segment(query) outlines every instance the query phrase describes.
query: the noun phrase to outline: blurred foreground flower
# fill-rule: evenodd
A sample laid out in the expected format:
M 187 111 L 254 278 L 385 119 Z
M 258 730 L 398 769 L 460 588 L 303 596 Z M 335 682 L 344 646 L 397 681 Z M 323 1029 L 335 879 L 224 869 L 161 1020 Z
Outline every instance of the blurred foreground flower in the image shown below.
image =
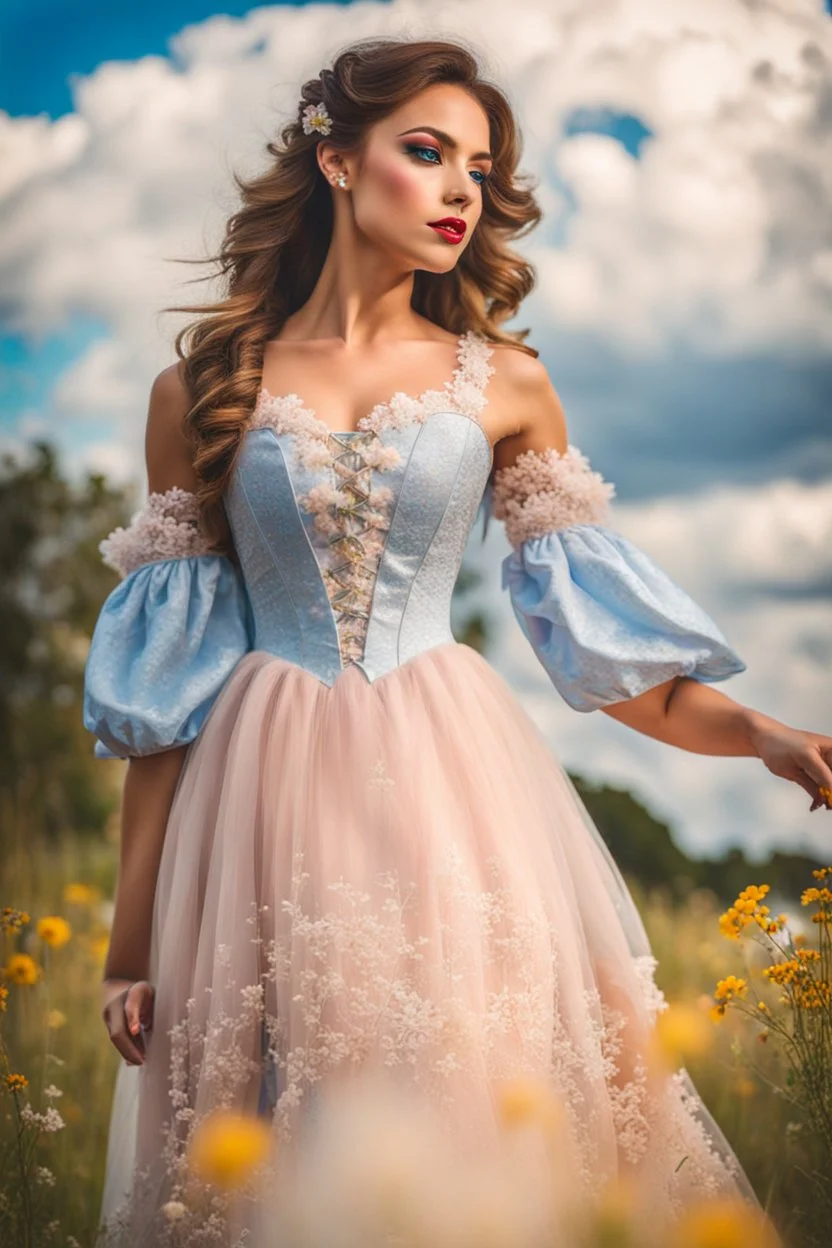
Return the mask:
M 241 1187 L 249 1180 L 268 1155 L 271 1143 L 271 1135 L 268 1125 L 261 1119 L 225 1110 L 217 1110 L 196 1126 L 189 1141 L 188 1154 L 189 1165 L 195 1175 L 204 1182 L 211 1183 L 226 1191 Z
M 653 1047 L 652 1056 L 662 1059 L 673 1069 L 686 1065 L 690 1061 L 704 1056 L 710 1049 L 713 1043 L 713 1031 L 707 1011 L 700 1004 L 678 1001 L 669 1003 L 667 1008 L 658 1014 L 653 1031 Z
M 9 982 L 20 985 L 31 985 L 36 984 L 42 973 L 42 969 L 31 956 L 21 953 L 10 955 L 6 964 L 2 969 L 2 973 Z
M 37 935 L 49 946 L 55 948 L 61 947 L 71 939 L 72 930 L 68 922 L 60 916 L 51 915 L 41 918 L 36 925 Z
M 64 899 L 67 903 L 82 906 L 88 906 L 98 903 L 101 897 L 100 889 L 80 882 L 71 882 L 66 885 L 63 893 Z
M 501 1122 L 505 1127 L 510 1128 L 533 1124 L 540 1127 L 547 1133 L 557 1130 L 563 1123 L 563 1110 L 552 1086 L 542 1080 L 517 1078 L 503 1081 L 497 1086 L 496 1093 L 497 1112 Z
M 673 1232 L 668 1248 L 781 1248 L 780 1240 L 767 1220 L 763 1219 L 744 1203 L 727 1200 L 713 1200 L 687 1212 Z

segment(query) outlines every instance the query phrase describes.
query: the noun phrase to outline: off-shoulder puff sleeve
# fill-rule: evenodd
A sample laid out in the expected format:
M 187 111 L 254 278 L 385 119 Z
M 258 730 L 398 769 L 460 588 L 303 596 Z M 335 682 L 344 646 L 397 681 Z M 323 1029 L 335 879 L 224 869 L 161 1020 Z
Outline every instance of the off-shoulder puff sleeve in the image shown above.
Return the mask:
M 577 447 L 570 445 L 563 455 L 553 448 L 523 451 L 512 464 L 495 470 L 491 496 L 492 515 L 502 520 L 513 551 L 502 562 L 502 589 L 508 589 L 513 609 L 522 630 L 558 692 L 575 710 L 588 711 L 635 696 L 680 674 L 704 682 L 720 681 L 746 668 L 712 618 L 642 550 L 610 526 L 609 505 L 616 488 L 593 469 Z
M 96 736 L 95 755 L 101 758 L 144 756 L 192 742 L 199 733 L 215 699 L 240 658 L 250 649 L 250 608 L 241 575 L 228 556 L 207 552 L 207 544 L 198 527 L 198 504 L 194 494 L 176 487 L 162 493 L 152 493 L 127 528 L 117 528 L 99 545 L 105 563 L 123 576 L 104 602 L 95 627 L 85 667 L 83 710 L 83 725 Z

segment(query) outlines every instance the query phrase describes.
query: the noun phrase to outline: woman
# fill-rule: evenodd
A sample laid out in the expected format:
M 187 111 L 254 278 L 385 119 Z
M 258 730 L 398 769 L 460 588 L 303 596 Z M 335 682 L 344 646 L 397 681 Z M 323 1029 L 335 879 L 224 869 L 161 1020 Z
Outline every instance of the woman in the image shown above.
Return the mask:
M 265 1115 L 288 1147 L 317 1091 L 349 1069 L 386 1069 L 443 1109 L 462 1143 L 495 1137 L 494 1082 L 519 1075 L 548 1080 L 566 1107 L 572 1160 L 590 1196 L 618 1174 L 639 1176 L 660 1218 L 712 1193 L 757 1198 L 683 1069 L 666 1078 L 647 1068 L 650 1028 L 662 1001 L 645 932 L 621 877 L 564 770 L 501 677 L 449 630 L 450 598 L 478 508 L 504 521 L 512 548 L 502 572 L 519 623 L 559 692 L 577 711 L 602 710 L 639 731 L 695 753 L 753 756 L 820 802 L 831 783 L 832 738 L 790 728 L 710 688 L 745 666 L 711 619 L 647 557 L 607 525 L 612 489 L 569 442 L 560 400 L 534 350 L 500 328 L 533 286 L 533 271 L 506 243 L 541 217 L 534 196 L 518 177 L 519 133 L 504 94 L 482 79 L 470 51 L 451 42 L 372 40 L 350 47 L 305 87 L 266 172 L 245 183 L 218 256 L 228 292 L 176 338 L 180 361 L 153 382 L 147 427 L 148 503 L 101 547 L 123 578 L 102 607 L 86 668 L 85 720 L 101 757 L 127 757 L 121 863 L 102 1003 L 109 1034 L 123 1058 L 113 1108 L 104 1209 L 111 1243 L 164 1243 L 161 1205 L 182 1193 L 185 1151 L 192 1129 L 217 1105 Z M 216 1242 L 235 1242 L 246 1213 L 229 1207 Z

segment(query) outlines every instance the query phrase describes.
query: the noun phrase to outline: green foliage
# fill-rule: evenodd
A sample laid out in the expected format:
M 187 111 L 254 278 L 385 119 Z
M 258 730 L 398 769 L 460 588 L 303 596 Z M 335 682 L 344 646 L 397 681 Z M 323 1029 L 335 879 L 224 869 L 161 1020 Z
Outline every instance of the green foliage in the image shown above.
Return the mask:
M 749 860 L 741 848 L 733 847 L 723 857 L 689 857 L 674 840 L 669 826 L 654 816 L 626 790 L 605 784 L 596 785 L 576 775 L 570 775 L 574 784 L 623 874 L 646 891 L 661 889 L 675 902 L 683 902 L 696 889 L 709 889 L 720 901 L 729 904 L 747 884 L 749 879 L 764 875 L 776 882 L 778 896 L 797 899 L 805 885 L 805 879 L 820 862 L 805 855 L 776 851 L 762 864 Z
M 123 492 L 108 485 L 102 475 L 89 473 L 80 484 L 70 483 L 60 472 L 55 449 L 43 441 L 33 444 L 25 461 L 6 454 L 0 460 L 0 618 L 3 622 L 0 673 L 0 833 L 6 846 L 9 827 L 25 824 L 55 841 L 68 828 L 86 834 L 101 833 L 114 800 L 101 781 L 101 763 L 93 758 L 91 738 L 81 723 L 83 667 L 99 606 L 117 578 L 101 561 L 97 543 L 114 527 L 126 521 L 130 508 Z

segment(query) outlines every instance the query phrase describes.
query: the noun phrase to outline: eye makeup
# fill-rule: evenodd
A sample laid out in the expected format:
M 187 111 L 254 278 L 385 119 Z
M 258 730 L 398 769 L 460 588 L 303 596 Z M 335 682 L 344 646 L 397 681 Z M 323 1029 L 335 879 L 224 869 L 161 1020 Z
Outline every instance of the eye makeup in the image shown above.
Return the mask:
M 406 153 L 420 158 L 419 153 L 431 153 L 440 159 L 436 160 L 423 160 L 422 163 L 434 164 L 441 163 L 441 153 L 435 148 L 427 144 L 421 144 L 417 142 L 411 142 L 404 145 L 404 149 Z M 482 186 L 489 180 L 490 175 L 481 170 L 473 170 L 470 172 L 479 174 L 479 179 L 475 179 L 477 185 Z

